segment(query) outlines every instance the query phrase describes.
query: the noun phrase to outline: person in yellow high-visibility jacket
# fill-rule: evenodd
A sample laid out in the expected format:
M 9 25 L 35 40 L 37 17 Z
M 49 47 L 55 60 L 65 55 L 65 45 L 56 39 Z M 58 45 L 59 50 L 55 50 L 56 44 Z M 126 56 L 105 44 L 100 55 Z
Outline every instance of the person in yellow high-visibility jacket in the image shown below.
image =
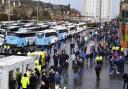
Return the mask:
M 7 53 L 7 46 L 8 45 L 4 44 L 4 52 Z
M 124 52 L 124 48 L 121 48 L 121 52 Z
M 97 64 L 102 64 L 103 60 L 103 57 L 101 55 L 97 55 L 95 61 L 96 59 Z
M 41 53 L 42 59 L 46 57 L 46 52 L 43 52 Z
M 112 49 L 113 50 L 115 50 L 117 48 L 113 46 Z
M 22 89 L 28 89 L 28 85 L 30 84 L 30 81 L 28 77 L 27 78 L 27 74 L 23 74 L 25 75 L 21 78 L 21 81 Z
M 38 64 L 37 67 L 38 70 L 41 74 L 41 65 Z
M 7 47 L 8 51 L 10 48 L 10 46 L 8 44 Z

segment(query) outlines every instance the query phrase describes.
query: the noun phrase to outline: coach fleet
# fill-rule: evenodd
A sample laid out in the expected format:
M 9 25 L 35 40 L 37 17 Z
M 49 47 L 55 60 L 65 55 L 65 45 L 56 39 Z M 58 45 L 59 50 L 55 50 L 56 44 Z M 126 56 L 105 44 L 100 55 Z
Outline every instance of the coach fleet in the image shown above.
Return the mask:
M 68 23 L 66 22 L 62 24 L 58 24 L 57 22 L 42 22 L 36 23 L 36 26 L 34 22 L 29 21 L 26 23 L 21 21 L 21 22 L 4 23 L 3 21 L 0 26 L 1 26 L 0 31 L 1 31 L 0 35 L 4 34 L 3 35 L 2 38 L 5 38 L 4 43 L 12 45 L 19 47 L 30 46 L 30 45 L 43 46 L 43 45 L 45 46 L 56 43 L 58 41 L 63 40 L 70 36 L 72 36 L 78 33 L 86 30 L 86 23 L 82 22 L 75 24 L 77 23 Z

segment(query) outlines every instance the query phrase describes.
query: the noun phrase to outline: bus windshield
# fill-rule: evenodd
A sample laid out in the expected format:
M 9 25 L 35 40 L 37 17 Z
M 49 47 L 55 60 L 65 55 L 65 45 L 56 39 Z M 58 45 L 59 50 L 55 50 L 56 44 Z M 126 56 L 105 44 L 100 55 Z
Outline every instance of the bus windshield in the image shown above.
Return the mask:
M 39 37 L 43 37 L 44 35 L 44 33 L 37 33 L 38 38 Z
M 4 31 L 0 30 L 0 34 L 4 34 Z
M 8 36 L 16 36 L 21 38 L 26 37 L 34 37 L 35 35 L 35 33 L 9 33 Z
M 63 33 L 68 31 L 65 29 L 61 29 L 63 30 L 59 30 L 59 33 Z
M 70 31 L 75 30 L 77 29 L 75 27 L 71 27 L 70 30 Z
M 79 27 L 83 27 L 83 25 L 79 25 Z
M 48 32 L 50 33 L 45 33 L 45 37 L 56 36 L 57 36 L 57 33 L 55 32 Z

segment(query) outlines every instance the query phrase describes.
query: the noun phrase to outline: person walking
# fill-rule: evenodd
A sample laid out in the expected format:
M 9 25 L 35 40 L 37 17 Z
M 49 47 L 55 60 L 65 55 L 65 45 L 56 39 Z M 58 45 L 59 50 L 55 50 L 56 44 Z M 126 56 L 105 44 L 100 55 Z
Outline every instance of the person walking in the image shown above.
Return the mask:
M 128 89 L 128 77 L 128 73 L 124 73 L 123 78 L 124 82 L 123 89 Z M 126 87 L 127 85 L 127 88 L 124 87 Z
M 56 72 L 54 77 L 55 81 L 55 89 L 57 89 L 60 87 L 61 76 L 60 75 L 58 72 Z M 56 88 L 56 87 L 57 87 L 58 88 Z
M 16 80 L 17 80 L 18 85 L 18 89 L 22 88 L 21 87 L 21 81 L 22 75 L 23 74 L 19 73 Z
M 56 52 L 53 56 L 54 63 L 55 67 L 58 67 L 59 59 L 59 54 L 57 53 Z
M 67 83 L 68 71 L 69 64 L 67 59 L 64 63 L 63 68 L 63 75 L 65 83 Z
M 32 89 L 36 89 L 37 79 L 37 77 L 32 73 L 30 77 L 30 83 L 29 88 Z
M 50 89 L 55 89 L 55 78 L 54 80 L 55 73 L 53 69 L 51 69 L 49 73 L 49 81 Z
M 101 68 L 100 64 L 97 64 L 95 68 L 95 69 L 97 80 L 100 80 L 100 76 Z
M 75 46 L 74 42 L 71 42 L 70 45 L 70 53 L 72 54 L 74 51 Z
M 77 61 L 75 61 L 75 64 L 73 66 L 73 71 L 74 81 L 76 82 L 78 78 L 78 75 L 79 67 L 77 63 Z
M 28 89 L 28 87 L 30 83 L 30 82 L 29 78 L 28 78 L 26 73 L 25 73 L 21 80 L 22 88 L 23 89 Z

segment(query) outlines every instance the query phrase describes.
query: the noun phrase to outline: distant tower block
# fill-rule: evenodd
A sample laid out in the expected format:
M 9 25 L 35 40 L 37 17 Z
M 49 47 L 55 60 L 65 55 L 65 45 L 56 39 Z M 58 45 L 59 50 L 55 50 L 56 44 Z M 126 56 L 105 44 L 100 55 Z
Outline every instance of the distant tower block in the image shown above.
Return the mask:
M 101 20 L 100 19 L 100 17 L 102 21 L 106 21 L 111 20 L 112 16 L 111 18 L 112 8 L 112 0 L 84 0 L 84 16 L 86 16 L 90 18 L 92 18 L 97 21 Z

